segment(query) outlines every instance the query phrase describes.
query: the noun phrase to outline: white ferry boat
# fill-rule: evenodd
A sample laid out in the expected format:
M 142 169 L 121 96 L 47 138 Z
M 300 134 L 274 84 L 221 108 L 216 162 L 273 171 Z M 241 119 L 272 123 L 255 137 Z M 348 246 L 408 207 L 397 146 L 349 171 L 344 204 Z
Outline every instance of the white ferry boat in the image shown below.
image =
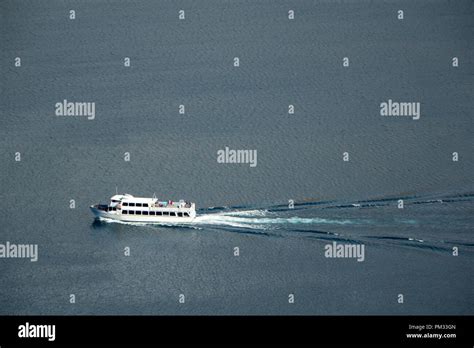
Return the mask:
M 96 217 L 129 222 L 162 223 L 176 223 L 189 222 L 193 221 L 196 216 L 195 203 L 188 202 L 183 200 L 177 202 L 171 201 L 161 201 L 155 197 L 151 198 L 135 197 L 129 194 L 117 194 L 111 197 L 109 204 L 100 204 L 89 206 Z

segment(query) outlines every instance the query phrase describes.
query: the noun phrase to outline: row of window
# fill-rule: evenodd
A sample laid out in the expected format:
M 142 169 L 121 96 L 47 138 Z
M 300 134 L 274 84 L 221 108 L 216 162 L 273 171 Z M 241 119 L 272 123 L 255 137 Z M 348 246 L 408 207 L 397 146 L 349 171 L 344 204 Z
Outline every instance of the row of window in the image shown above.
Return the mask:
M 125 206 L 129 206 L 134 207 L 134 206 L 139 207 L 147 207 L 149 206 L 148 203 L 133 203 L 125 202 L 121 205 Z
M 189 213 L 185 212 L 166 212 L 156 211 L 158 212 L 150 211 L 140 211 L 126 210 L 122 210 L 122 214 L 135 215 L 147 215 L 158 216 L 185 217 L 190 217 Z

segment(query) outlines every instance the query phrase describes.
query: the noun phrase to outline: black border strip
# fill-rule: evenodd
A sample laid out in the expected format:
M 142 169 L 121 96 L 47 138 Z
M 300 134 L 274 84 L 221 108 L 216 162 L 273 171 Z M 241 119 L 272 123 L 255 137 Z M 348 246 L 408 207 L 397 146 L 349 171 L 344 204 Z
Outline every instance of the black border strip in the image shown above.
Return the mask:
M 356 344 L 429 345 L 462 345 L 473 347 L 474 340 L 473 329 L 473 316 L 0 316 L 0 346 L 4 348 L 19 345 L 100 344 L 128 345 L 147 344 L 247 344 L 313 344 L 318 343 L 352 345 Z M 39 325 L 55 324 L 55 342 L 50 342 L 45 338 L 18 338 L 19 326 L 26 323 Z M 407 333 L 455 333 L 457 338 L 407 338 Z M 432 330 L 410 330 L 408 325 L 433 325 Z M 447 330 L 435 329 L 435 325 L 456 325 L 455 329 Z

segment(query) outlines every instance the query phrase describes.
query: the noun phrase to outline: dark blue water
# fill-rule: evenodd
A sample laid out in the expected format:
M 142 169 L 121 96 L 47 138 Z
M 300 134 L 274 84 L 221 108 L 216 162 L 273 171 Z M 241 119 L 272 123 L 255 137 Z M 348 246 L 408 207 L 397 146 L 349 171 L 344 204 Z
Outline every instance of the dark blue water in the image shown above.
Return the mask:
M 320 2 L 316 1 L 205 1 L 46 1 L 3 1 L 0 5 L 1 112 L 0 143 L 0 243 L 38 243 L 39 261 L 0 258 L 0 314 L 473 314 L 474 213 L 472 93 L 473 89 L 473 7 L 471 1 Z M 118 186 L 119 192 L 141 196 L 193 200 L 199 208 L 197 220 L 192 225 L 172 226 L 112 223 L 94 220 L 87 206 L 108 200 Z M 380 117 L 379 104 L 389 99 L 422 103 L 420 120 Z M 96 102 L 95 120 L 56 116 L 54 105 L 62 100 Z M 365 245 L 365 260 L 325 258 L 325 246 L 334 242 Z M 258 165 L 217 163 L 217 151 L 225 148 L 258 150 Z M 177 20 L 179 9 L 186 9 L 186 21 Z M 295 9 L 295 21 L 287 20 L 288 9 Z M 396 10 L 404 9 L 404 21 L 396 19 Z M 350 57 L 350 68 L 341 67 L 344 56 Z M 123 67 L 123 57 L 131 57 L 131 68 Z M 68 20 L 69 9 L 76 9 L 76 20 Z M 187 107 L 184 116 L 177 113 L 180 103 Z M 288 115 L 288 104 L 295 104 L 295 115 Z M 14 57 L 21 57 L 22 67 L 14 67 Z M 240 57 L 240 68 L 232 67 L 234 57 Z M 342 161 L 343 152 L 350 152 L 350 162 Z M 452 57 L 459 57 L 459 67 L 452 67 Z M 452 152 L 459 153 L 459 162 L 452 161 Z M 295 303 L 288 303 L 288 294 L 295 294 Z M 404 304 L 397 303 L 399 293 L 404 295 Z M 130 152 L 130 162 L 124 161 L 124 152 Z M 15 152 L 21 152 L 21 161 L 15 161 Z M 70 304 L 70 294 L 76 295 L 76 303 Z M 185 294 L 185 303 L 179 303 L 179 294 Z M 70 209 L 70 199 L 75 199 L 75 209 Z M 405 208 L 396 207 L 401 198 Z

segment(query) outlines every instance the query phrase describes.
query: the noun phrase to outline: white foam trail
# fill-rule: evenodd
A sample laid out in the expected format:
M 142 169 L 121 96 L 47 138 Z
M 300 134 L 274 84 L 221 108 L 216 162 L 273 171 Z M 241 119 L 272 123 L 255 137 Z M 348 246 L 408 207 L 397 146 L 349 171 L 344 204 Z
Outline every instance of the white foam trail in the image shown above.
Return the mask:
M 207 214 L 198 216 L 194 219 L 193 224 L 220 225 L 225 225 L 234 227 L 258 229 L 265 229 L 274 225 L 295 224 L 337 224 L 341 225 L 352 224 L 355 222 L 348 220 L 333 220 L 321 218 L 309 218 L 291 217 L 289 218 L 265 217 L 270 213 L 265 210 L 250 210 L 248 211 L 241 211 L 211 214 Z
M 266 216 L 270 214 L 271 213 L 266 210 L 249 210 L 245 211 L 237 211 L 221 213 L 221 215 L 230 216 Z

